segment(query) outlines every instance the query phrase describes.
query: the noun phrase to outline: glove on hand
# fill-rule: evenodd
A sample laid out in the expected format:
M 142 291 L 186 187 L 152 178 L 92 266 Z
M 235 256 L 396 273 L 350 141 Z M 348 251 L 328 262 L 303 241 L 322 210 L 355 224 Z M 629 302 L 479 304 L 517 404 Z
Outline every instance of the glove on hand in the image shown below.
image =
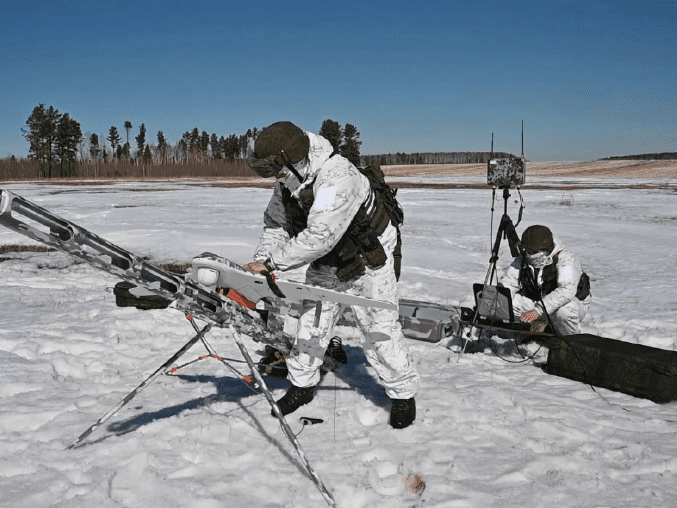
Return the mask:
M 265 260 L 259 260 L 245 264 L 243 267 L 243 269 L 253 274 L 270 273 L 273 279 L 276 277 L 271 273 L 277 269 L 270 258 Z
M 271 271 L 266 266 L 264 260 L 256 260 L 258 261 L 251 262 L 246 264 L 242 267 L 244 270 L 254 274 L 258 274 L 265 271 L 266 272 Z
M 264 260 L 259 260 L 248 263 L 242 268 L 250 273 L 264 275 L 270 288 L 275 295 L 280 298 L 286 298 L 275 282 L 276 278 L 275 274 L 273 272 L 276 268 L 270 259 Z
M 530 323 L 540 318 L 540 313 L 535 309 L 531 309 L 533 310 L 526 311 L 521 314 L 520 319 L 521 322 Z

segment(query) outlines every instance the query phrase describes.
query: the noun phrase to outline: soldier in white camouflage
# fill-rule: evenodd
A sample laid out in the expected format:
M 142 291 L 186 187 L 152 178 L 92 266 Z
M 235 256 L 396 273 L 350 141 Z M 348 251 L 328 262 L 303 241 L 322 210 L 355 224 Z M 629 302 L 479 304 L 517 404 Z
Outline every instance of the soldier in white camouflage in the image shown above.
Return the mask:
M 558 237 L 554 236 L 548 227 L 541 225 L 531 225 L 523 232 L 521 240 L 522 253 L 508 267 L 498 283 L 510 289 L 514 313 L 522 322 L 531 323 L 531 331 L 542 332 L 550 321 L 559 335 L 571 335 L 580 333 L 580 322 L 588 313 L 591 300 L 589 277 L 583 270 L 577 256 L 570 251 Z
M 262 177 L 275 177 L 278 181 L 264 216 L 264 231 L 252 262 L 244 266 L 252 273 L 286 271 L 307 265 L 306 283 L 398 304 L 397 284 L 393 254 L 397 241 L 397 231 L 388 214 L 387 205 L 373 190 L 367 177 L 345 158 L 337 154 L 325 138 L 302 130 L 290 122 L 277 122 L 263 130 L 256 141 L 249 166 Z M 363 351 L 392 401 L 390 423 L 395 428 L 405 428 L 415 420 L 415 398 L 421 378 L 410 360 L 396 310 L 356 307 L 352 309 L 364 337 Z M 286 363 L 291 387 L 278 402 L 283 414 L 289 414 L 313 399 L 324 355 L 334 326 L 343 311 L 341 304 L 307 302 L 299 319 L 294 344 Z

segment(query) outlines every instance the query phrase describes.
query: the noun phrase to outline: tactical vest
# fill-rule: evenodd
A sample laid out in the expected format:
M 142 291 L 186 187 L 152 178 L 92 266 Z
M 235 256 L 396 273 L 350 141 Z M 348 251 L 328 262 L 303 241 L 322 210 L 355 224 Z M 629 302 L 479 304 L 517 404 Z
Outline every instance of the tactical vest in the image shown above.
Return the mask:
M 385 265 L 387 258 L 384 248 L 378 238 L 391 222 L 391 211 L 382 193 L 375 189 L 371 177 L 364 172 L 370 168 L 357 168 L 370 180 L 370 194 L 366 202 L 361 205 L 343 236 L 329 253 L 313 262 L 310 266 L 336 266 L 338 279 L 343 282 L 357 278 L 365 273 L 367 266 L 372 269 L 378 269 Z M 306 228 L 308 215 L 314 200 L 312 184 L 300 191 L 298 200 L 293 197 L 291 191 L 281 185 L 281 194 L 286 216 L 286 232 L 293 238 Z M 398 242 L 394 255 L 401 259 L 399 225 L 396 218 L 393 223 L 398 229 Z M 399 280 L 399 259 L 396 258 L 396 276 Z M 394 200 L 394 193 L 383 180 L 383 183 L 391 193 Z M 399 215 L 402 217 L 401 208 L 397 205 Z
M 539 288 L 532 271 L 527 265 L 524 255 L 520 269 L 519 279 L 521 288 L 520 293 L 524 296 L 536 302 L 540 301 L 542 297 L 552 292 L 558 287 L 557 274 L 558 253 L 553 256 L 553 262 L 542 269 L 542 284 Z M 577 288 L 576 299 L 583 300 L 590 295 L 590 284 L 588 275 L 583 271 Z

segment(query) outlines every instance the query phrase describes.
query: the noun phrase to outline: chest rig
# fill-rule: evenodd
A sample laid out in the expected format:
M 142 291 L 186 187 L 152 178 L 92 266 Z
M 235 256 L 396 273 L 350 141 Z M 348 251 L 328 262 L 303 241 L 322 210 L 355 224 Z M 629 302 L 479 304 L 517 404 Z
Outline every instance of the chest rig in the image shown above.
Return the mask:
M 387 258 L 384 248 L 378 238 L 385 230 L 390 222 L 390 218 L 383 199 L 379 199 L 379 193 L 370 188 L 369 196 L 359 209 L 343 236 L 329 253 L 314 261 L 310 266 L 331 266 L 337 269 L 336 275 L 340 281 L 345 282 L 357 278 L 365 273 L 367 266 L 372 269 L 378 269 L 385 265 Z M 298 199 L 285 187 L 281 185 L 281 193 L 286 219 L 286 232 L 293 238 L 306 228 L 309 211 L 314 201 L 314 192 L 311 184 L 300 191 Z
M 552 292 L 558 287 L 557 276 L 557 266 L 559 253 L 553 256 L 553 262 L 542 269 L 542 283 L 540 288 L 537 283 L 538 272 L 534 273 L 527 265 L 525 258 L 523 256 L 519 277 L 521 288 L 520 294 L 532 300 L 537 302 L 544 296 Z M 590 283 L 588 275 L 583 271 L 577 288 L 576 299 L 583 300 L 590 295 Z

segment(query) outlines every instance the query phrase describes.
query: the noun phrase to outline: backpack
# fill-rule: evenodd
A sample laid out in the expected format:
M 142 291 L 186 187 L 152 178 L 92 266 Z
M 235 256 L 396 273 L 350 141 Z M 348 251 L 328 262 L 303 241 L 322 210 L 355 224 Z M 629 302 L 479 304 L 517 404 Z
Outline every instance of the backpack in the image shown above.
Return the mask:
M 396 278 L 398 281 L 400 276 L 402 255 L 401 250 L 402 242 L 400 228 L 404 220 L 404 212 L 396 197 L 397 189 L 393 189 L 386 183 L 384 174 L 378 162 L 364 167 L 358 165 L 358 170 L 369 180 L 371 188 L 382 201 L 390 218 L 391 222 L 396 229 L 397 233 L 397 240 L 393 255 Z

